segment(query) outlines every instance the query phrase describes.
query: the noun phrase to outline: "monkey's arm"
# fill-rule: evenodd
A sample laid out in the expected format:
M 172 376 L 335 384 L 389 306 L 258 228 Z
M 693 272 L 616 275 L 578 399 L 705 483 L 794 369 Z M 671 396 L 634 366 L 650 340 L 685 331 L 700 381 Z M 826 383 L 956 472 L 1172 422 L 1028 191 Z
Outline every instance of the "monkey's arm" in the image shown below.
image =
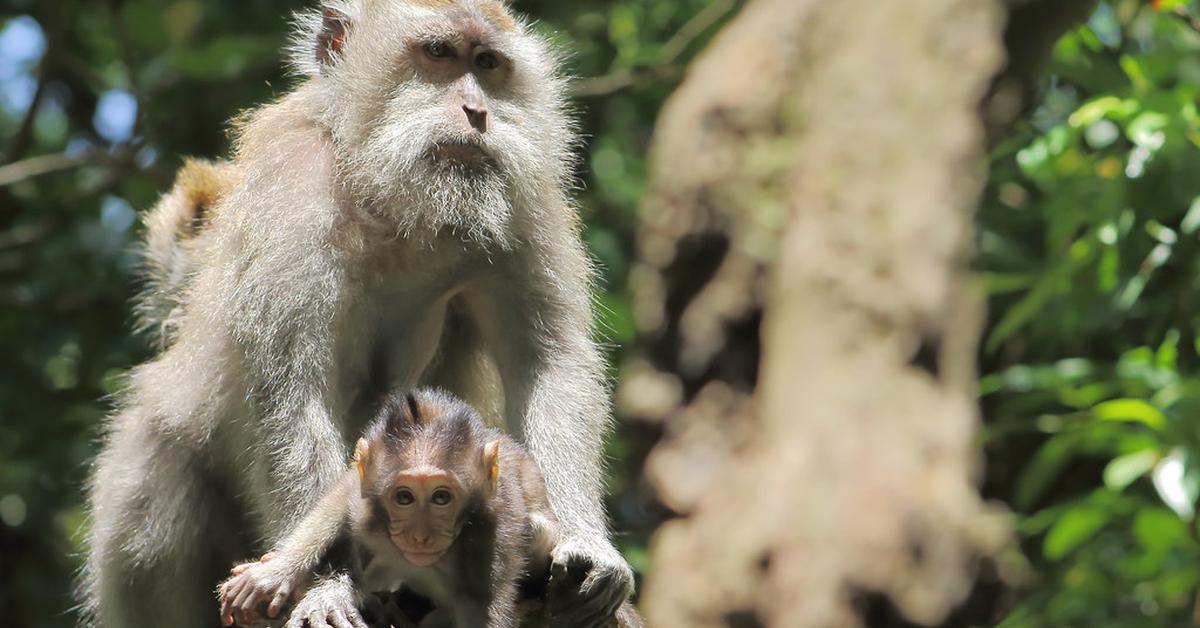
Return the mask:
M 327 190 L 332 170 L 332 150 L 314 130 L 281 131 L 268 146 L 259 146 L 243 165 L 242 181 L 217 213 L 222 265 L 207 269 L 194 293 L 202 299 L 215 294 L 213 304 L 195 303 L 214 325 L 226 326 L 235 346 L 229 377 L 240 377 L 252 410 L 244 434 L 271 490 L 251 495 L 260 511 L 271 516 L 262 535 L 272 543 L 287 534 L 345 468 L 346 444 L 338 418 L 333 413 L 336 393 L 335 326 L 344 301 L 345 280 L 343 263 L 335 239 L 339 209 Z
M 546 229 L 558 237 L 536 241 L 512 258 L 503 281 L 488 282 L 481 295 L 492 317 L 479 316 L 504 382 L 507 421 L 510 431 L 522 438 L 545 478 L 550 501 L 559 523 L 559 540 L 553 552 L 554 566 L 549 607 L 557 625 L 587 627 L 605 625 L 633 588 L 632 571 L 610 542 L 601 496 L 603 484 L 602 440 L 610 419 L 603 356 L 592 336 L 590 289 L 591 268 L 583 247 L 572 226 L 559 225 Z

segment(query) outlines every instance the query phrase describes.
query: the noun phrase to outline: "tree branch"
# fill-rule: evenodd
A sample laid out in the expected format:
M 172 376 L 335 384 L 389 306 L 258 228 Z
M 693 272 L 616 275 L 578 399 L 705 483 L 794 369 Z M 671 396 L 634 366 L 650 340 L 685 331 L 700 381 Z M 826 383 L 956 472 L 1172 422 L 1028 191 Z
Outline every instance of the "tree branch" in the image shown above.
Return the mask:
M 60 153 L 38 156 L 0 166 L 0 188 L 30 179 L 87 165 L 100 165 L 115 168 L 120 168 L 130 164 L 137 150 L 135 145 L 125 145 L 115 152 L 111 153 L 98 149 L 87 150 L 77 154 Z
M 580 80 L 572 85 L 571 96 L 576 98 L 599 97 L 608 96 L 628 88 L 634 87 L 658 80 L 677 73 L 680 69 L 676 64 L 679 58 L 701 35 L 727 15 L 739 3 L 735 0 L 716 0 L 690 19 L 662 46 L 658 59 L 651 65 L 625 69 L 604 75 Z

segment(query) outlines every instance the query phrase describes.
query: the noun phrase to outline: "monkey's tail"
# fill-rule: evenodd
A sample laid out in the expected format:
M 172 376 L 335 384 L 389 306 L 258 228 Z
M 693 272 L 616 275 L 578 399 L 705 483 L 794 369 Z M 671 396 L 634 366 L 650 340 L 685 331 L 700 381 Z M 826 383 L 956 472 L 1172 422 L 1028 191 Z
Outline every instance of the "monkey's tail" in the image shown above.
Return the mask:
M 195 269 L 196 255 L 202 255 L 199 244 L 221 198 L 227 194 L 233 183 L 233 166 L 227 162 L 215 162 L 188 158 L 177 174 L 173 187 L 144 215 L 145 233 L 141 248 L 141 265 L 139 274 L 142 286 L 135 303 L 136 331 L 147 335 L 156 348 L 162 349 L 170 345 L 184 312 L 183 303 Z

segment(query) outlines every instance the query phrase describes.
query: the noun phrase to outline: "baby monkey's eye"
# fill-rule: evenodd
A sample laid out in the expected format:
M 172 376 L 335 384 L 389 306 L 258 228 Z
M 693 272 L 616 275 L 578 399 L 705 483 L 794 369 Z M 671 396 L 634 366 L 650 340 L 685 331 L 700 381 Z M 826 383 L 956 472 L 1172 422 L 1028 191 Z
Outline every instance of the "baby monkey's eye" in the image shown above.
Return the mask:
M 474 63 L 479 69 L 486 70 L 493 70 L 499 66 L 499 60 L 496 54 L 491 52 L 482 52 L 474 57 Z
M 411 490 L 407 489 L 400 489 L 394 494 L 394 499 L 397 504 L 404 506 L 410 505 L 415 502 L 415 497 Z
M 424 51 L 429 57 L 437 59 L 448 58 L 453 56 L 453 51 L 449 45 L 444 42 L 436 41 L 435 41 L 424 44 Z
M 432 503 L 436 505 L 443 506 L 449 504 L 453 499 L 452 493 L 446 489 L 438 489 L 433 492 L 431 499 Z

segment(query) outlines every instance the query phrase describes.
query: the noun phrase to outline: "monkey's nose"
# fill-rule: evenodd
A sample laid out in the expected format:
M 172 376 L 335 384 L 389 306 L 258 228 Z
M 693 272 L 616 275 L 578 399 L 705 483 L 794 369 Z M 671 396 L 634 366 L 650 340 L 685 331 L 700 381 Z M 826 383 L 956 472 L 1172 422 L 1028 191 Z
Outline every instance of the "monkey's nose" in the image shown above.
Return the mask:
M 482 134 L 487 131 L 487 109 L 480 107 L 479 108 L 464 104 L 462 108 L 470 125 Z

